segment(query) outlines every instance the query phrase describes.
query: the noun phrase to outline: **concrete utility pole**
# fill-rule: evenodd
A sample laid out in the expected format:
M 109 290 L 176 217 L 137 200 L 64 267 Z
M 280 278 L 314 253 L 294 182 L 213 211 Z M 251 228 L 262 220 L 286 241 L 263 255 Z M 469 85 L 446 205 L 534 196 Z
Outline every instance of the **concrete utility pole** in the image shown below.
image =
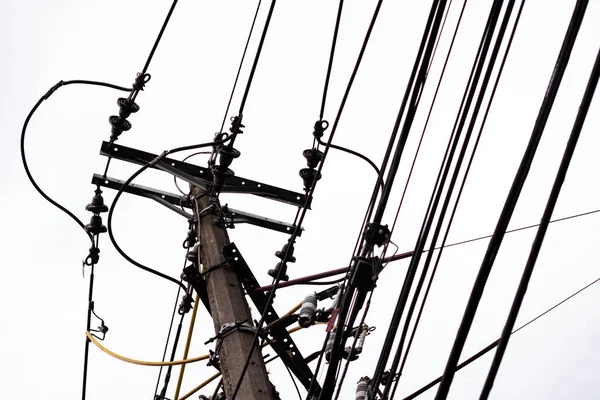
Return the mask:
M 208 212 L 202 210 L 210 210 L 211 204 L 211 198 L 202 190 L 195 187 L 191 190 L 196 202 L 195 212 L 198 222 L 198 233 L 200 245 L 200 259 L 205 269 L 216 268 L 205 276 L 206 285 L 216 334 L 219 334 L 224 326 L 242 322 L 246 322 L 247 326 L 253 326 L 251 314 L 240 283 L 235 272 L 226 266 L 226 261 L 221 249 L 230 242 L 225 228 L 214 223 L 217 216 L 216 211 Z M 232 394 L 242 372 L 245 361 L 252 344 L 253 334 L 251 329 L 234 329 L 223 338 L 219 353 L 220 363 L 225 393 L 228 399 Z M 248 368 L 236 397 L 241 400 L 273 400 L 273 395 L 260 348 L 255 348 Z

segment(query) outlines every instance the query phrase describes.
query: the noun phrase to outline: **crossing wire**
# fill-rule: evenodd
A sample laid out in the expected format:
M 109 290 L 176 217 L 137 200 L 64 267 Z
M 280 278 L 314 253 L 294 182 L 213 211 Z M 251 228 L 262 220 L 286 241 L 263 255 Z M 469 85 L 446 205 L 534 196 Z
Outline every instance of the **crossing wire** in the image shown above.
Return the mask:
M 567 66 L 587 5 L 588 0 L 578 0 L 575 7 L 564 41 L 556 62 L 554 70 L 547 89 L 526 150 L 508 195 L 492 237 L 489 244 L 476 279 L 445 368 L 443 376 L 435 400 L 446 400 L 449 391 L 457 364 L 471 327 L 477 309 L 500 246 L 525 182 L 543 132 Z

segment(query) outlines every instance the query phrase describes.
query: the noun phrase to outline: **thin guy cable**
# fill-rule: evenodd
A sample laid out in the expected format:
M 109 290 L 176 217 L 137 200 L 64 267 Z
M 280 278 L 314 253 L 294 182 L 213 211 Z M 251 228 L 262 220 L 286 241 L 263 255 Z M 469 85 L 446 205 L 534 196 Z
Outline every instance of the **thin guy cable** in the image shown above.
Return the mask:
M 398 210 L 401 208 L 409 185 L 411 180 L 414 169 L 430 119 L 441 85 L 457 35 L 468 0 L 465 0 L 462 7 L 446 57 L 438 81 L 432 100 L 423 128 L 407 178 L 399 203 Z M 399 217 L 399 210 L 394 219 L 390 232 L 393 233 Z M 445 24 L 452 2 L 450 0 L 448 7 L 448 11 L 444 19 L 441 30 L 443 31 Z M 436 43 L 432 58 L 432 62 L 442 35 L 440 34 Z M 387 251 L 388 245 L 386 244 L 383 254 L 385 255 Z M 431 63 L 428 68 L 431 69 Z
M 219 132 L 223 132 L 224 127 L 231 104 L 239 78 L 243 64 L 247 51 L 254 28 L 255 24 L 260 8 L 262 0 L 259 0 L 257 4 L 256 10 L 253 19 L 246 42 L 238 68 L 234 82 L 231 92 L 223 118 L 221 126 Z
M 480 141 L 498 85 L 510 50 L 523 9 L 525 1 L 522 1 L 516 17 L 510 37 L 501 63 L 489 99 L 470 158 L 463 176 L 461 184 L 447 226 L 441 245 L 436 249 L 441 249 L 437 254 L 435 263 L 416 319 L 411 334 L 398 374 L 401 375 L 416 333 L 429 293 L 439 265 L 444 248 L 449 247 L 446 243 L 458 206 L 461 197 Z M 392 395 L 392 399 L 399 383 L 399 378 L 395 383 Z M 426 275 L 424 272 L 421 277 L 421 281 L 425 279 Z M 432 252 L 437 248 L 430 248 L 428 252 Z M 412 301 L 416 304 L 417 299 L 415 296 Z M 454 174 L 459 174 L 457 169 Z M 445 215 L 445 210 L 441 212 Z M 432 242 L 433 247 L 436 242 Z M 419 282 L 419 286 L 421 286 L 422 282 Z
M 383 0 L 379 0 L 377 4 L 370 24 L 368 29 L 352 73 L 344 94 L 333 125 L 331 134 L 328 139 L 327 145 L 324 149 L 322 160 L 317 169 L 317 173 L 307 194 L 305 202 L 299 215 L 298 222 L 295 227 L 290 238 L 290 243 L 294 243 L 307 211 L 308 202 L 315 190 L 317 183 L 317 178 L 321 172 L 329 151 L 329 146 L 332 141 L 351 88 L 355 78 L 376 20 Z M 254 339 L 248 355 L 241 375 L 238 381 L 231 400 L 234 400 L 243 378 L 245 371 L 247 370 L 254 347 L 258 339 L 258 335 L 264 321 L 268 307 L 272 304 L 277 289 L 277 285 L 281 278 L 283 268 L 280 268 L 276 277 L 273 282 L 273 290 L 271 290 L 266 304 L 265 309 L 258 324 L 257 331 L 254 336 Z M 290 246 L 289 245 L 282 259 L 287 260 Z
M 343 0 L 339 0 L 339 4 L 334 29 L 327 70 L 324 85 L 321 104 L 319 115 L 319 120 L 323 119 L 324 115 L 329 83 L 334 59 L 335 51 L 340 24 L 343 7 Z
M 487 400 L 491 390 L 509 340 L 510 335 L 515 323 L 528 287 L 549 223 L 561 190 L 586 117 L 600 76 L 600 52 L 598 52 L 593 68 L 567 144 L 543 215 L 539 229 L 532 244 L 530 253 L 510 311 L 487 377 L 479 399 Z
M 436 256 L 436 260 L 417 316 L 413 326 L 412 332 L 398 373 L 399 377 L 401 376 L 411 347 L 434 279 L 438 268 L 455 215 L 459 203 L 482 135 L 496 92 L 520 19 L 522 11 L 525 1 L 522 1 L 516 16 L 510 37 L 509 38 L 488 102 L 467 166 L 463 175 L 462 181 L 451 213 L 439 251 Z M 411 309 L 408 315 L 412 316 L 413 311 L 418 301 L 418 295 L 422 289 L 433 254 L 434 247 L 443 224 L 443 219 L 440 219 L 426 259 L 424 268 L 411 304 Z M 458 177 L 463 154 L 461 154 L 453 175 L 450 185 L 453 188 Z M 509 11 L 513 5 L 509 3 L 498 39 L 505 34 L 501 31 L 506 27 L 510 18 Z M 441 215 L 445 215 L 448 206 L 451 199 L 448 195 L 445 200 L 444 204 L 442 208 Z M 409 323 L 405 321 L 405 325 L 402 335 L 401 344 L 403 342 L 409 328 Z M 392 399 L 399 383 L 399 378 L 395 382 L 392 394 Z M 473 115 L 472 123 L 468 130 L 474 128 L 476 111 Z M 497 42 L 497 46 L 494 51 L 498 50 L 502 42 Z M 492 65 L 488 71 L 491 76 L 493 67 Z
M 105 87 L 127 92 L 131 89 L 103 82 L 84 80 L 75 80 L 63 81 L 61 80 L 47 91 L 36 103 L 30 111 L 25 120 L 21 131 L 20 146 L 21 158 L 25 172 L 29 180 L 39 194 L 46 200 L 54 206 L 66 214 L 76 222 L 84 231 L 92 243 L 93 243 L 92 235 L 85 230 L 85 224 L 70 211 L 60 204 L 51 198 L 42 190 L 33 177 L 29 168 L 25 152 L 25 137 L 28 125 L 31 119 L 43 101 L 48 99 L 56 90 L 63 86 L 74 84 L 81 84 Z
M 588 0 L 578 0 L 561 48 L 554 70 L 547 89 L 526 150 L 508 195 L 500 216 L 494 233 L 484 257 L 476 279 L 451 351 L 447 361 L 443 376 L 435 400 L 446 400 L 458 362 L 486 284 L 500 246 L 523 187 L 542 135 L 570 57 L 587 5 Z
M 177 292 L 169 327 L 162 358 L 161 361 L 164 362 L 165 360 L 169 342 L 172 330 L 175 315 L 179 301 L 179 296 L 181 292 L 181 287 L 179 287 Z M 160 379 L 162 374 L 163 366 L 161 366 L 159 370 L 155 391 L 153 399 L 157 396 L 158 392 L 158 388 L 160 383 Z
M 529 325 L 535 322 L 539 319 L 576 296 L 595 284 L 600 281 L 600 277 L 599 277 L 556 304 L 514 330 L 511 334 L 515 334 Z M 460 370 L 478 359 L 497 346 L 501 338 L 499 338 L 457 366 L 455 372 Z M 443 377 L 441 376 L 405 398 L 402 400 L 412 400 L 439 383 Z
M 392 376 L 396 376 L 396 372 L 401 358 L 404 345 L 416 306 L 435 252 L 433 250 L 444 225 L 444 221 L 466 153 L 470 144 L 473 130 L 478 118 L 481 106 L 484 100 L 489 82 L 492 75 L 501 46 L 504 40 L 504 36 L 513 12 L 515 0 L 510 0 L 508 4 L 489 59 L 485 74 L 483 78 L 461 149 L 455 164 L 454 169 L 442 206 L 431 241 L 430 250 L 427 254 L 423 268 L 409 307 L 394 360 L 390 369 Z M 438 190 L 438 196 L 430 218 L 432 224 L 435 217 L 437 202 L 441 197 L 447 176 L 450 169 L 453 156 L 451 156 L 444 172 L 444 176 Z M 395 385 L 387 385 L 383 392 L 383 399 L 387 398 L 392 388 L 398 384 L 400 377 L 397 378 Z M 463 113 L 463 118 L 458 128 L 457 140 L 460 136 L 460 131 L 463 127 L 462 122 L 466 121 L 467 115 Z M 477 144 L 483 132 L 480 128 L 476 142 Z M 495 22 L 490 28 L 490 35 L 492 35 L 495 28 Z M 476 153 L 477 146 L 473 146 L 471 157 Z M 446 234 L 451 227 L 452 219 L 447 225 Z M 486 49 L 481 60 L 483 66 L 485 60 Z M 492 104 L 494 97 L 490 96 L 488 106 Z M 467 168 L 463 179 L 467 178 L 469 172 Z M 455 201 L 455 206 L 459 204 L 459 197 Z M 471 93 L 476 92 L 476 86 Z M 508 47 L 505 54 L 508 54 Z
M 109 210 L 107 221 L 108 234 L 112 244 L 122 257 L 138 268 L 172 282 L 185 290 L 187 289 L 182 283 L 171 277 L 137 262 L 124 252 L 118 244 L 114 236 L 112 228 L 112 217 L 117 203 L 124 190 L 130 185 L 133 180 L 147 169 L 155 165 L 168 155 L 183 151 L 207 147 L 225 143 L 231 139 L 231 136 L 221 140 L 198 144 L 179 147 L 171 150 L 165 151 L 150 162 L 144 165 L 128 178 L 117 192 Z

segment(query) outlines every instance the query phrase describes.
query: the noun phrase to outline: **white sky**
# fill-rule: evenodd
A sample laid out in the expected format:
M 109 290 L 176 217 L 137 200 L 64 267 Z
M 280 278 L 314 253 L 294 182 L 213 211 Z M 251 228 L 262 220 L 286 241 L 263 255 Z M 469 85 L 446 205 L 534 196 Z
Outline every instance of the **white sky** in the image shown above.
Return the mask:
M 88 281 L 81 276 L 81 259 L 87 256 L 88 240 L 74 223 L 43 200 L 25 178 L 17 145 L 23 120 L 37 99 L 60 79 L 93 79 L 129 86 L 143 65 L 171 1 L 84 2 L 61 0 L 50 2 L 30 0 L 0 4 L 1 91 L 1 145 L 7 152 L 1 162 L 4 192 L 0 199 L 4 272 L 0 280 L 1 346 L 0 399 L 76 398 L 80 396 Z M 153 78 L 137 99 L 142 110 L 130 118 L 133 129 L 121 136 L 120 144 L 156 153 L 172 147 L 210 140 L 220 124 L 256 2 L 230 0 L 221 2 L 180 1 L 149 70 Z M 299 169 L 305 167 L 301 152 L 312 144 L 312 126 L 318 114 L 337 1 L 279 1 L 244 113 L 245 133 L 235 142 L 242 155 L 231 167 L 238 175 L 300 192 Z M 527 142 L 575 2 L 530 0 L 526 6 L 449 239 L 451 243 L 491 233 Z M 513 337 L 492 393 L 492 399 L 598 399 L 600 313 L 596 305 L 600 288 L 593 287 Z M 101 141 L 109 138 L 108 116 L 117 113 L 118 92 L 102 88 L 69 86 L 61 89 L 42 105 L 30 124 L 26 144 L 30 168 L 43 189 L 87 222 L 89 215 L 83 209 L 93 196 L 92 173 L 101 173 L 106 159 L 98 155 Z M 334 141 L 381 161 L 422 32 L 431 2 L 385 2 Z M 128 357 L 149 360 L 161 359 L 176 288 L 122 261 L 103 234 L 95 289 L 96 310 L 110 328 L 105 346 Z M 331 151 L 296 251 L 298 262 L 287 271 L 292 278 L 347 265 L 375 177 L 364 161 Z M 469 4 L 393 240 L 405 251 L 412 250 L 491 2 L 479 0 Z M 399 395 L 410 393 L 441 374 L 487 242 L 483 241 L 446 250 L 399 389 Z M 600 34 L 600 0 L 591 1 L 542 141 L 510 228 L 538 223 L 598 49 Z M 600 275 L 597 249 L 600 214 L 551 225 L 517 324 L 522 324 Z M 115 211 L 114 228 L 118 242 L 134 259 L 176 277 L 180 274 L 187 221 L 149 200 L 124 195 Z M 506 236 L 462 356 L 467 358 L 499 336 L 535 232 L 531 230 Z M 598 186 L 600 103 L 594 99 L 554 216 L 563 217 L 600 208 L 600 190 Z M 152 398 L 158 369 L 123 363 L 91 348 L 87 399 Z M 367 323 L 378 328 L 367 340 L 364 354 L 351 365 L 342 397 L 351 399 L 358 376 L 372 375 L 408 262 L 391 263 L 381 276 Z M 345 6 L 325 118 L 332 122 L 376 1 L 351 1 Z M 277 263 L 273 253 L 285 243 L 287 236 L 250 226 L 239 226 L 229 233 L 263 285 L 271 281 L 265 272 Z M 391 222 L 462 1 L 455 1 L 421 104 L 384 222 Z M 493 352 L 456 374 L 450 396 L 453 400 L 478 397 Z M 221 197 L 232 207 L 291 222 L 295 212 L 292 207 L 240 194 Z M 208 314 L 200 309 L 191 356 L 208 352 L 202 343 L 214 334 Z M 304 356 L 321 347 L 324 328 L 314 327 L 293 336 Z M 268 366 L 273 380 L 285 400 L 297 397 L 280 361 Z M 282 314 L 311 291 L 303 286 L 280 291 L 274 305 Z M 214 373 L 201 362 L 187 368 L 182 393 Z M 135 182 L 174 192 L 172 178 L 152 170 Z M 108 175 L 125 180 L 137 167 L 114 161 Z M 262 26 L 268 8 L 264 5 L 257 26 Z M 240 102 L 241 89 L 233 102 L 233 116 Z M 114 193 L 106 189 L 104 196 L 109 205 Z M 258 41 L 257 34 L 249 47 L 252 55 Z M 169 397 L 179 370 L 174 369 Z M 434 398 L 434 388 L 420 398 Z

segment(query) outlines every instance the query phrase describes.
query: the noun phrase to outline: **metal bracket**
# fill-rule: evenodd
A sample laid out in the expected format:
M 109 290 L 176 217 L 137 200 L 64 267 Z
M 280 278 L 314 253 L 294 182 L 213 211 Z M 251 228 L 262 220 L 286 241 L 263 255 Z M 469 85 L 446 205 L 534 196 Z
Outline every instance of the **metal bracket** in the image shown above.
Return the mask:
M 157 202 L 188 219 L 192 219 L 193 215 L 182 210 L 181 207 L 188 209 L 192 209 L 192 202 L 185 196 L 148 187 L 142 185 L 130 184 L 124 190 L 124 192 L 148 198 Z M 268 218 L 238 210 L 229 208 L 229 216 L 226 223 L 245 223 L 284 233 L 291 233 L 295 229 L 294 225 Z M 94 174 L 92 180 L 92 184 L 110 188 L 119 191 L 125 182 L 111 177 L 104 177 L 99 174 Z M 301 236 L 303 228 L 299 230 L 298 236 Z
M 297 206 L 304 206 L 305 202 L 308 209 L 310 209 L 312 198 L 307 198 L 306 194 L 294 192 L 251 180 L 241 177 L 234 176 L 227 180 L 221 190 L 222 193 L 247 193 Z M 150 167 L 162 170 L 204 189 L 213 182 L 210 170 L 207 168 L 173 159 L 169 158 L 164 159 Z M 101 155 L 142 165 L 144 165 L 154 160 L 158 155 L 119 145 L 103 142 L 100 153 Z
M 265 322 L 269 324 L 279 319 L 279 317 L 272 305 L 267 308 L 267 297 L 264 293 L 253 290 L 260 286 L 254 275 L 234 243 L 231 243 L 223 247 L 222 253 L 239 278 L 246 292 L 257 308 L 260 313 L 265 315 Z M 307 363 L 284 326 L 279 324 L 272 327 L 270 332 L 274 340 L 269 343 L 281 359 L 296 376 L 306 389 L 308 390 L 310 386 L 313 374 Z M 316 389 L 320 392 L 320 387 Z

